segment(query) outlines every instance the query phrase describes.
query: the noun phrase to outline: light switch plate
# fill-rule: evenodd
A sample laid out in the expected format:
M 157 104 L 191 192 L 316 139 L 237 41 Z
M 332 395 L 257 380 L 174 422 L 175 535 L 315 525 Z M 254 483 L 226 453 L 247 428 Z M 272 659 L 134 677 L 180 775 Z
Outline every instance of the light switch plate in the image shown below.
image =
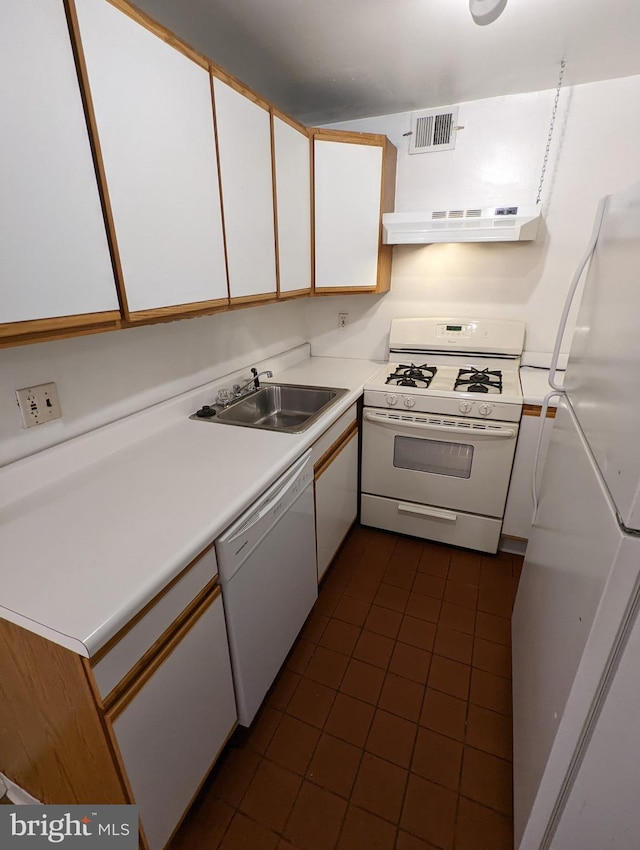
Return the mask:
M 17 401 L 21 414 L 24 427 L 29 428 L 52 420 L 59 419 L 62 415 L 55 382 L 53 382 L 16 390 Z

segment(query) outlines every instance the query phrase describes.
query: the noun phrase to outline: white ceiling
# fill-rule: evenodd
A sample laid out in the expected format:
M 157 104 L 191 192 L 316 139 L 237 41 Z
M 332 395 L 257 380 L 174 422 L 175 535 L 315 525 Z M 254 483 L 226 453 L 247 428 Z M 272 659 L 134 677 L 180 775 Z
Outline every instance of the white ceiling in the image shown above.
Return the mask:
M 566 58 L 565 83 L 569 85 L 640 74 L 640 0 L 509 0 L 501 17 L 489 26 L 479 27 L 472 21 L 466 0 L 233 0 L 134 0 L 135 4 L 288 113 L 311 125 L 556 87 L 560 60 Z

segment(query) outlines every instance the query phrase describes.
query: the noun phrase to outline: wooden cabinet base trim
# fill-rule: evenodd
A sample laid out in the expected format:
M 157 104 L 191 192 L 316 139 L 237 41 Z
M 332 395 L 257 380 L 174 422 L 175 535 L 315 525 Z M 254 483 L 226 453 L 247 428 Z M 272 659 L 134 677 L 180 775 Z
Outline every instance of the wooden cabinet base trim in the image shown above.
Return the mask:
M 318 460 L 314 466 L 314 477 L 316 481 L 331 464 L 335 458 L 350 441 L 354 437 L 358 435 L 358 422 L 354 421 L 337 439 Z
M 109 722 L 113 723 L 160 666 L 177 645 L 196 623 L 201 615 L 217 598 L 220 594 L 220 587 L 213 584 L 206 589 L 207 593 L 200 594 L 179 620 L 177 628 L 171 628 L 172 636 L 165 642 L 141 671 L 137 671 L 137 676 L 128 689 L 121 693 L 111 704 L 106 713 Z
M 266 293 L 254 295 L 232 297 L 230 300 L 230 307 L 249 306 L 254 303 L 260 303 L 272 301 L 276 301 L 278 297 L 276 292 L 272 292 L 270 293 Z
M 360 294 L 375 294 L 379 292 L 378 287 L 315 287 L 314 294 L 318 296 L 325 295 L 333 296 L 337 295 Z
M 522 414 L 524 416 L 529 416 L 540 417 L 542 412 L 542 407 L 538 405 L 526 404 L 523 405 Z M 556 407 L 547 407 L 546 418 L 556 418 Z
M 119 311 L 109 311 L 105 312 L 81 314 L 59 317 L 0 324 L 0 337 L 6 338 L 6 342 L 14 343 L 18 339 L 44 334 L 53 334 L 60 332 L 76 330 L 76 331 L 97 326 L 107 329 L 116 329 L 119 325 L 122 316 Z
M 155 656 L 180 628 L 182 625 L 201 604 L 208 595 L 213 593 L 212 600 L 216 598 L 220 591 L 219 587 L 216 588 L 217 578 L 204 587 L 174 622 L 172 622 L 169 626 L 141 657 L 117 685 L 102 701 L 105 710 L 109 710 L 131 686 L 149 664 Z
M 309 297 L 313 295 L 311 288 L 303 288 L 305 289 L 300 289 L 285 291 L 279 291 L 278 296 L 278 300 L 281 301 L 288 299 L 294 298 Z
M 158 593 L 124 626 L 111 638 L 90 658 L 89 662 L 91 666 L 95 666 L 162 598 L 214 547 L 215 542 L 212 542 L 195 558 L 186 566 Z M 217 580 L 217 575 L 209 585 L 212 586 Z
M 137 311 L 130 313 L 130 323 L 135 324 L 141 322 L 186 317 L 190 314 L 196 314 L 201 315 L 205 312 L 218 311 L 226 309 L 228 302 L 226 298 L 208 301 L 187 303 L 179 305 L 172 305 L 164 307 Z

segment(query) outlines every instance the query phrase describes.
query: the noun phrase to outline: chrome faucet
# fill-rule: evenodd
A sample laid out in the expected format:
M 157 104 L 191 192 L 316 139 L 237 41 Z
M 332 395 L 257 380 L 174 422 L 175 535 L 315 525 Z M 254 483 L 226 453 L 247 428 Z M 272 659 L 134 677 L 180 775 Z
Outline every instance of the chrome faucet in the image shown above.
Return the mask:
M 253 383 L 252 391 L 259 389 L 260 385 L 259 379 L 261 376 L 265 376 L 269 378 L 273 377 L 273 372 L 270 370 L 266 370 L 262 372 L 258 373 L 256 368 L 252 366 L 251 371 L 253 377 L 241 385 L 237 384 L 232 385 L 234 400 L 248 392 L 247 388 Z

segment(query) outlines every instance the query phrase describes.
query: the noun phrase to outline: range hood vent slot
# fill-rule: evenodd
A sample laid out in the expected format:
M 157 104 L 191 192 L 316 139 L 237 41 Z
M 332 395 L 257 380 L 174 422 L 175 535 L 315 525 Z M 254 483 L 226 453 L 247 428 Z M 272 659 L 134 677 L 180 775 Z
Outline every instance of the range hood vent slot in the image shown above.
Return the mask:
M 411 132 L 409 144 L 409 153 L 413 154 L 447 150 L 455 148 L 456 129 L 458 106 L 418 111 L 411 115 Z

